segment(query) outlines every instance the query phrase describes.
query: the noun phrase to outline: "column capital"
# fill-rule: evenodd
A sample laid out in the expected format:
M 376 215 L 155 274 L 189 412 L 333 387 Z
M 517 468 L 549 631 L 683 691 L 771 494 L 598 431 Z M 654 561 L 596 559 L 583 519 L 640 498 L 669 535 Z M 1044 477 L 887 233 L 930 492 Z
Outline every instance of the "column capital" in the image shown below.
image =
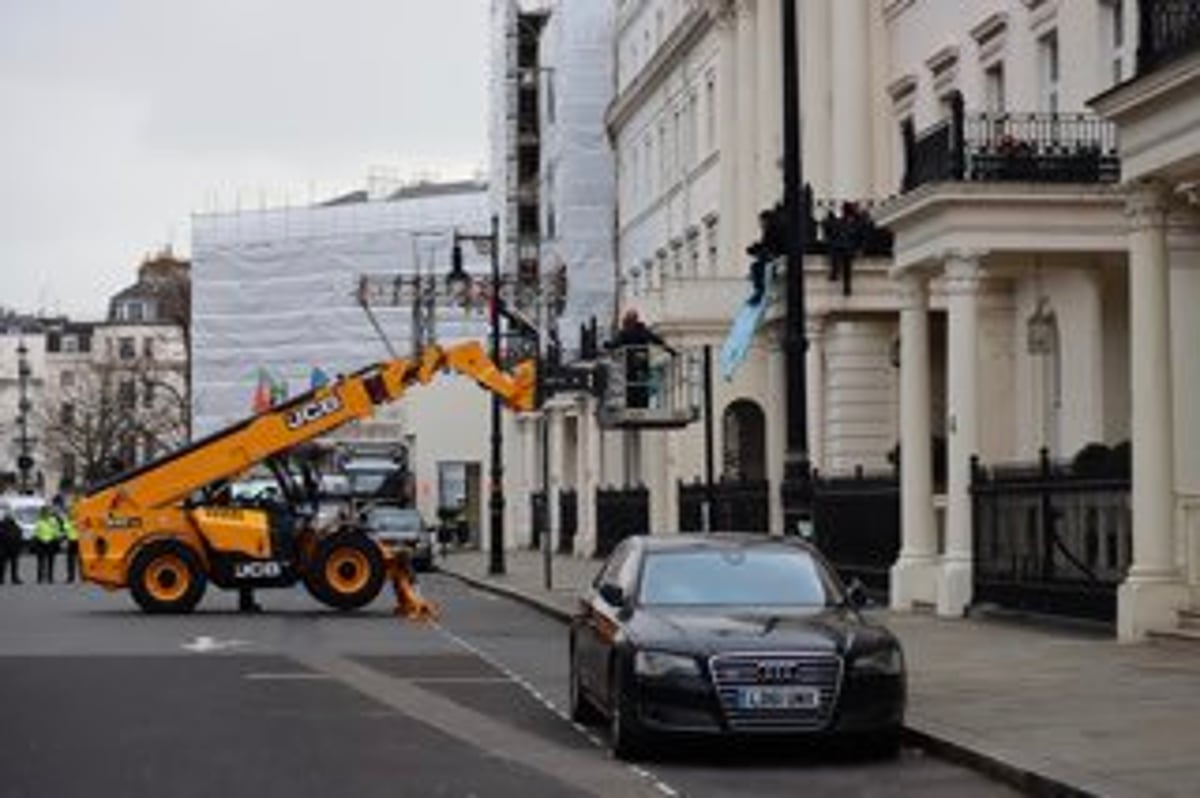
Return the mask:
M 1125 212 L 1131 230 L 1141 230 L 1153 228 L 1165 228 L 1167 215 L 1171 204 L 1170 192 L 1166 184 L 1158 180 L 1147 179 L 1134 182 L 1127 194 Z
M 898 277 L 901 310 L 928 310 L 928 278 L 925 274 L 911 271 Z
M 956 250 L 949 250 L 944 257 L 944 267 L 943 290 L 946 294 L 960 295 L 977 293 L 981 284 L 982 270 L 981 262 L 984 252 L 975 250 Z

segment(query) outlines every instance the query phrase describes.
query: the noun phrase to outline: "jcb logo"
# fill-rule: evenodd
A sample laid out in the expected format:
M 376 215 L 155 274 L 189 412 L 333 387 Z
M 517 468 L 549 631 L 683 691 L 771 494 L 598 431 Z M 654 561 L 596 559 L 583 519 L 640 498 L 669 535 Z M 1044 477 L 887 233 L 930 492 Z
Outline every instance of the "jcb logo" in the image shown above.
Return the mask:
M 294 430 L 311 423 L 336 412 L 342 408 L 342 404 L 337 394 L 331 394 L 323 398 L 309 402 L 297 408 L 289 413 L 286 418 L 286 425 L 289 430 Z
M 234 573 L 235 578 L 242 579 L 251 579 L 274 578 L 279 577 L 282 573 L 282 567 L 280 563 L 275 561 L 264 561 L 260 562 L 249 562 L 239 563 L 235 566 Z

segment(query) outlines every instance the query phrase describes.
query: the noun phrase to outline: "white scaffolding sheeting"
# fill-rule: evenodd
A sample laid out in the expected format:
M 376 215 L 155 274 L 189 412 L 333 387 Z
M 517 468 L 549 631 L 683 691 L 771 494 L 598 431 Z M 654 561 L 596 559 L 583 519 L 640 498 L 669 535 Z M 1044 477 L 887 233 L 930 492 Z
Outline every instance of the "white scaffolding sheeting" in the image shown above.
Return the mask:
M 567 268 L 568 292 L 565 309 L 559 323 L 561 337 L 567 349 L 577 348 L 579 326 L 596 317 L 602 331 L 612 322 L 615 285 L 612 238 L 616 188 L 614 161 L 606 133 L 604 117 L 612 98 L 614 3 L 589 0 L 558 0 L 542 35 L 540 61 L 547 67 L 543 93 L 542 212 L 544 243 L 542 249 L 543 274 L 550 274 L 562 264 Z
M 315 368 L 333 377 L 387 357 L 387 352 L 356 299 L 357 278 L 364 273 L 433 274 L 443 276 L 449 271 L 452 231 L 485 235 L 490 227 L 486 186 L 480 183 L 409 189 L 387 200 L 196 216 L 193 221 L 192 310 L 193 417 L 196 435 L 203 435 L 248 415 L 263 374 L 293 395 L 308 389 Z M 485 337 L 488 321 L 481 312 L 439 311 L 436 331 L 441 341 Z M 410 351 L 411 307 L 375 309 L 384 328 L 401 355 Z M 465 267 L 471 274 L 488 274 L 488 256 L 464 245 Z

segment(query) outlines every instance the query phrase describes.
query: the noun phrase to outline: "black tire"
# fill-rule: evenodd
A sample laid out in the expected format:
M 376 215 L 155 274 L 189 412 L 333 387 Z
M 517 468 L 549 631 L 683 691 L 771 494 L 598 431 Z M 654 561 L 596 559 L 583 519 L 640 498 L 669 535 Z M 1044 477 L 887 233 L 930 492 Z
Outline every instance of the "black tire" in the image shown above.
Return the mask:
M 129 570 L 128 581 L 133 598 L 143 611 L 150 614 L 189 614 L 200 601 L 205 591 L 207 579 L 198 556 L 191 548 L 176 540 L 164 539 L 148 543 L 136 553 Z
M 332 535 L 319 543 L 313 561 L 309 563 L 304 580 L 307 587 L 315 598 L 330 607 L 341 610 L 354 610 L 369 604 L 378 596 L 386 577 L 386 567 L 382 553 L 376 543 L 360 533 L 344 532 Z
M 617 673 L 613 673 L 609 717 L 610 739 L 613 754 L 617 759 L 628 762 L 635 762 L 644 758 L 648 751 L 647 733 L 637 718 L 632 698 L 626 694 L 624 679 Z
M 575 655 L 575 648 L 572 643 L 570 652 L 569 671 L 569 713 L 571 721 L 587 726 L 596 725 L 602 721 L 603 717 L 583 691 L 581 684 L 578 666 Z

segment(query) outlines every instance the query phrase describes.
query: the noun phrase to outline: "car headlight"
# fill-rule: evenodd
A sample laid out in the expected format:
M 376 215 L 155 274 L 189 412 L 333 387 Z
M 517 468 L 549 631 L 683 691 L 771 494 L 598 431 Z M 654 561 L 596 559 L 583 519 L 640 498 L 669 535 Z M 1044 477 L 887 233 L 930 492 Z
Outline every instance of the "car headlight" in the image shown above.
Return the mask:
M 853 662 L 852 668 L 856 673 L 872 675 L 887 675 L 892 676 L 902 674 L 904 667 L 904 662 L 901 650 L 896 646 L 884 648 L 859 656 Z
M 640 650 L 635 653 L 634 664 L 635 673 L 640 676 L 653 677 L 662 677 L 671 675 L 680 676 L 698 676 L 700 672 L 699 665 L 694 657 L 660 651 Z

